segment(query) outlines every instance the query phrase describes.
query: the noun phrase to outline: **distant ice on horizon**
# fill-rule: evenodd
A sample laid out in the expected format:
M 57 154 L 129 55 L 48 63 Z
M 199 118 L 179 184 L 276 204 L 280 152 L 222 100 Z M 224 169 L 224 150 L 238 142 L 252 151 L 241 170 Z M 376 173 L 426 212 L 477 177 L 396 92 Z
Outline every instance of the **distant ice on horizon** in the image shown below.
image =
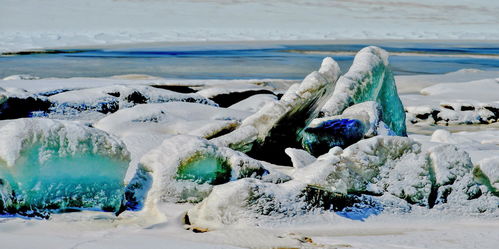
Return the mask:
M 445 0 L 440 1 L 426 0 L 353 1 L 339 0 L 333 1 L 277 0 L 272 2 L 260 0 L 215 0 L 209 1 L 187 0 L 182 1 L 162 0 L 55 0 L 48 1 L 27 0 L 0 0 L 0 52 L 46 48 L 152 42 L 205 41 L 301 40 L 370 39 L 428 39 L 447 40 L 452 39 L 495 40 L 499 39 L 499 15 L 499 1 Z

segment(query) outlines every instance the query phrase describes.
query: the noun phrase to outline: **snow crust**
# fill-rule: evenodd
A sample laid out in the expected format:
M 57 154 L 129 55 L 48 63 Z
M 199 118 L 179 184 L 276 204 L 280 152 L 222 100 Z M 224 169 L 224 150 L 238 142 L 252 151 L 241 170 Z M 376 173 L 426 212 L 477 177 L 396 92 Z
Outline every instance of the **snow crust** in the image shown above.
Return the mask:
M 277 98 L 275 95 L 267 94 L 258 94 L 245 99 L 230 106 L 228 107 L 231 109 L 245 111 L 254 113 L 258 112 L 261 108 L 269 103 L 277 102 Z

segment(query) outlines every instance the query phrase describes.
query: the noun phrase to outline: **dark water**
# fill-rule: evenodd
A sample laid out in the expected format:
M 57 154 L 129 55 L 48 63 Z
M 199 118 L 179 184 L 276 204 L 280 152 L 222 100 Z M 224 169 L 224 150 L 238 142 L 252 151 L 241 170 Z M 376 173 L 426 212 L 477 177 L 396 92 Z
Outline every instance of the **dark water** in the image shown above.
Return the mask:
M 53 54 L 34 54 L 7 56 L 0 56 L 0 78 L 15 74 L 30 74 L 43 77 L 109 76 L 123 74 L 145 74 L 170 78 L 215 79 L 279 78 L 290 79 L 300 79 L 319 67 L 321 60 L 326 56 L 332 56 L 340 65 L 343 71 L 348 70 L 354 55 L 341 53 L 337 55 L 331 52 L 355 52 L 368 45 L 377 45 L 391 52 L 408 54 L 390 56 L 390 62 L 396 75 L 445 73 L 467 68 L 487 70 L 499 70 L 499 44 L 488 42 L 461 43 L 453 42 L 386 42 L 347 43 L 308 45 L 279 45 L 223 44 L 205 44 L 184 46 L 170 45 L 150 47 L 140 47 L 96 49 L 80 51 L 63 50 Z

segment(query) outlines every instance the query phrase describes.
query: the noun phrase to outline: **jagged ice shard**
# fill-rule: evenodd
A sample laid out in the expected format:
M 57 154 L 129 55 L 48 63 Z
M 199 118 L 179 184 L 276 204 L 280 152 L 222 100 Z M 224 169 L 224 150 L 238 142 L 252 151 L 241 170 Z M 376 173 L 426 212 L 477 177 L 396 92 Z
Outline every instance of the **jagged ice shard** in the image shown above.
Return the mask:
M 0 122 L 0 196 L 0 213 L 7 214 L 36 215 L 46 215 L 51 212 L 56 212 L 68 209 L 88 209 L 118 212 L 124 203 L 124 184 L 123 180 L 130 161 L 129 154 L 124 144 L 120 141 L 100 130 L 84 126 L 74 122 L 35 118 L 33 119 L 21 119 Z
M 238 129 L 224 136 L 214 139 L 213 142 L 219 146 L 228 146 L 233 149 L 247 152 L 251 156 L 256 158 L 274 163 L 283 164 L 290 164 L 291 162 L 284 152 L 287 147 L 301 148 L 299 135 L 301 130 L 314 118 L 318 115 L 324 103 L 328 98 L 339 76 L 340 72 L 339 65 L 330 57 L 324 59 L 319 70 L 311 73 L 299 84 L 292 85 L 278 102 L 272 102 L 265 106 L 256 113 L 246 118 Z

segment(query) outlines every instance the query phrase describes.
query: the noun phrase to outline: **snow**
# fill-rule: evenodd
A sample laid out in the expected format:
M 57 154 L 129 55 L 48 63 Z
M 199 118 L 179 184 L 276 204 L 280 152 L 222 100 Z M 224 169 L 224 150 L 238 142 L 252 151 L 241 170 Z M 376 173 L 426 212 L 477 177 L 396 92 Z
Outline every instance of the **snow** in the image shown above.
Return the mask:
M 482 130 L 477 130 L 452 132 L 442 129 L 443 127 L 440 129 L 435 130 L 431 136 L 421 135 L 411 135 L 409 136 L 426 146 L 433 146 L 437 144 L 452 144 L 465 151 L 469 154 L 474 164 L 477 164 L 480 160 L 499 153 L 499 141 L 496 141 L 499 131 L 497 128 L 489 127 L 482 127 Z
M 12 76 L 8 76 L 4 78 L 2 79 L 4 80 L 31 80 L 40 79 L 40 78 L 35 76 L 29 75 L 10 75 Z
M 138 105 L 134 107 L 120 110 L 102 119 L 95 123 L 95 127 L 106 131 L 116 135 L 123 136 L 134 133 L 173 134 L 189 134 L 204 137 L 211 137 L 224 130 L 231 130 L 237 127 L 242 120 L 251 114 L 250 113 L 196 103 L 170 102 L 168 103 L 148 104 Z
M 419 93 L 423 89 L 430 86 L 443 83 L 460 83 L 480 80 L 485 79 L 499 78 L 499 71 L 484 71 L 476 69 L 463 69 L 458 71 L 445 74 L 419 75 L 401 75 L 395 76 L 396 81 L 399 94 L 408 94 Z
M 201 80 L 173 79 L 169 79 L 154 77 L 148 77 L 141 76 L 137 77 L 133 77 L 129 75 L 123 75 L 119 76 L 102 78 L 83 77 L 63 78 L 46 78 L 34 80 L 0 80 L 0 87 L 5 88 L 9 87 L 16 88 L 21 88 L 33 93 L 39 93 L 52 92 L 62 90 L 74 90 L 88 88 L 97 88 L 115 85 L 139 85 L 162 86 L 184 86 L 196 88 L 212 87 L 218 85 L 260 84 L 264 82 L 269 85 L 275 85 L 287 87 L 296 81 L 291 80 L 271 79 L 227 80 L 213 79 Z
M 228 1 L 224 0 L 204 1 L 189 0 L 183 1 L 130 0 L 124 1 L 102 0 L 54 0 L 49 3 L 32 0 L 19 1 L 15 0 L 2 0 L 0 14 L 0 51 L 12 51 L 73 46 L 99 46 L 111 44 L 159 42 L 202 41 L 308 40 L 363 39 L 486 39 L 490 40 L 499 39 L 499 34 L 496 28 L 497 22 L 498 3 L 484 0 L 474 1 L 465 0 L 441 1 L 422 0 L 417 3 L 408 0 L 378 1 L 336 1 L 332 2 L 295 0 L 291 1 L 273 1 L 271 5 L 266 1 Z
M 269 89 L 264 87 L 263 87 L 255 85 L 256 84 L 228 84 L 226 85 L 219 85 L 211 87 L 198 91 L 197 93 L 202 96 L 210 99 L 217 96 L 218 95 L 222 95 L 234 93 L 241 93 L 255 91 L 264 91 Z
M 277 102 L 277 98 L 275 95 L 267 94 L 257 94 L 245 99 L 230 106 L 228 108 L 232 109 L 237 110 L 245 111 L 255 113 L 265 106 L 268 103 L 273 103 Z
M 122 109 L 95 122 L 93 126 L 97 128 L 119 137 L 124 141 L 131 153 L 132 159 L 129 170 L 127 174 L 127 181 L 131 179 L 137 168 L 140 158 L 149 151 L 161 144 L 163 140 L 174 135 L 182 134 L 193 135 L 208 138 L 217 136 L 217 134 L 232 130 L 239 126 L 241 120 L 252 114 L 248 112 L 239 111 L 202 104 L 182 102 L 169 102 L 167 103 L 143 104 L 134 106 L 134 107 Z
M 328 206 L 326 200 L 334 199 L 333 205 L 341 205 L 340 198 L 353 198 L 361 203 L 356 207 L 371 209 L 372 214 L 387 213 L 401 214 L 409 212 L 429 214 L 433 215 L 444 214 L 468 215 L 482 213 L 497 217 L 499 198 L 473 180 L 471 160 L 466 153 L 452 145 L 438 145 L 423 151 L 421 145 L 410 138 L 378 136 L 358 142 L 344 150 L 335 148 L 305 167 L 296 167 L 291 180 L 280 184 L 268 183 L 255 179 L 242 179 L 214 187 L 211 193 L 201 202 L 187 212 L 190 225 L 210 230 L 217 230 L 225 227 L 236 228 L 250 226 L 272 227 L 281 222 L 286 223 L 312 217 L 318 218 L 326 210 L 336 210 L 338 215 L 354 215 L 352 209 L 335 209 Z M 370 193 L 375 196 L 352 197 L 349 193 Z M 490 172 L 492 167 L 486 167 L 486 173 Z
M 465 151 L 459 149 L 455 146 L 446 144 L 433 147 L 429 149 L 429 155 L 435 176 L 436 184 L 441 185 L 439 186 L 445 185 L 452 184 L 456 179 L 464 176 L 470 172 L 473 166 L 469 154 Z
M 477 166 L 475 170 L 480 172 L 486 179 L 486 180 L 491 187 L 491 191 L 498 192 L 499 192 L 499 157 L 495 157 L 487 158 L 480 161 Z
M 298 168 L 302 168 L 312 163 L 316 160 L 316 158 L 308 153 L 307 151 L 299 149 L 289 148 L 285 148 L 285 152 L 291 159 L 293 167 Z

